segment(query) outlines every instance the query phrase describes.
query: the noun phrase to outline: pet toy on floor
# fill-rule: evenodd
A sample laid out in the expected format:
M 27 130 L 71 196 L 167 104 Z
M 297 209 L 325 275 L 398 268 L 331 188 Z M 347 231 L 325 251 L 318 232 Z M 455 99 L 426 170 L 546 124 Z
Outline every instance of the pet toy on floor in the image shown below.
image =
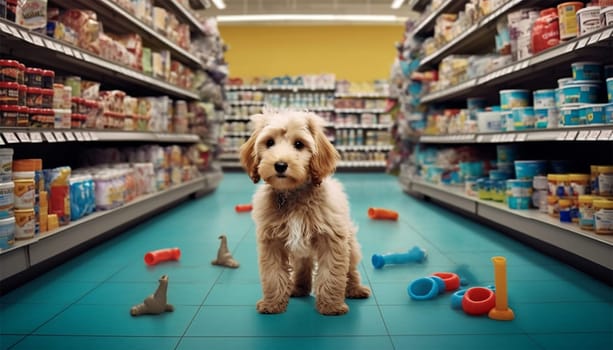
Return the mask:
M 219 249 L 218 248 L 217 258 L 211 262 L 213 265 L 217 265 L 222 266 L 233 268 L 238 268 L 240 264 L 232 256 L 228 248 L 227 243 L 227 237 L 224 235 L 220 235 L 219 238 L 221 241 Z
M 136 305 L 131 308 L 130 313 L 133 316 L 137 316 L 147 314 L 159 314 L 165 312 L 170 312 L 174 311 L 173 305 L 167 303 L 167 296 L 168 276 L 164 275 L 159 278 L 159 285 L 155 292 L 151 295 L 146 298 L 143 303 Z

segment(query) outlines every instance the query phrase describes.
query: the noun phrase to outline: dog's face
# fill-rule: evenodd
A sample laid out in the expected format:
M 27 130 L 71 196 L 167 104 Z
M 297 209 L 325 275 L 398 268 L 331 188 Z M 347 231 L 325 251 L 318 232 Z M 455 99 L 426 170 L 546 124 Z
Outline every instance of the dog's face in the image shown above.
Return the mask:
M 255 183 L 262 179 L 276 189 L 281 190 L 291 190 L 309 182 L 316 185 L 320 184 L 323 178 L 333 173 L 339 158 L 338 152 L 326 137 L 323 128 L 324 120 L 313 113 L 297 111 L 283 111 L 281 112 L 260 114 L 252 116 L 254 131 L 250 138 L 241 146 L 240 153 L 241 163 Z

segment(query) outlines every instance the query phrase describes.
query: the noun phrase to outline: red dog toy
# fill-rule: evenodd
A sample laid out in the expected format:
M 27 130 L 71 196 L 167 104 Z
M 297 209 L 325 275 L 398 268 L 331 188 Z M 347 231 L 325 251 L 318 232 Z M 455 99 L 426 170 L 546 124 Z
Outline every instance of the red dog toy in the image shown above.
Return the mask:
M 154 265 L 160 262 L 172 260 L 179 260 L 180 256 L 181 256 L 181 252 L 179 248 L 166 248 L 168 249 L 163 249 L 147 252 L 144 257 L 145 263 L 150 266 Z
M 393 220 L 397 220 L 398 218 L 398 212 L 389 209 L 379 208 L 374 208 L 370 207 L 372 208 L 368 208 L 368 217 L 371 219 Z
M 248 212 L 252 210 L 252 204 L 239 204 L 235 206 L 235 211 L 240 213 L 241 212 Z

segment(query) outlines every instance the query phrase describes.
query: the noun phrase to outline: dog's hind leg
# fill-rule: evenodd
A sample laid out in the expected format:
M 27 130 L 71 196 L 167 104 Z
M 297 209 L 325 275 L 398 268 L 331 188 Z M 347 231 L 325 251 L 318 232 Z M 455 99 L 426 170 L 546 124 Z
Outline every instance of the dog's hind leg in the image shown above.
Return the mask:
M 312 280 L 313 262 L 312 258 L 309 257 L 305 258 L 296 258 L 292 259 L 293 273 L 293 289 L 291 293 L 291 297 L 302 297 L 310 295 L 311 290 L 312 286 Z
M 347 275 L 346 297 L 355 299 L 364 298 L 368 298 L 371 292 L 369 288 L 361 284 L 361 279 L 360 274 L 358 270 L 358 265 L 361 259 L 360 245 L 354 237 L 350 239 L 350 262 L 349 269 Z

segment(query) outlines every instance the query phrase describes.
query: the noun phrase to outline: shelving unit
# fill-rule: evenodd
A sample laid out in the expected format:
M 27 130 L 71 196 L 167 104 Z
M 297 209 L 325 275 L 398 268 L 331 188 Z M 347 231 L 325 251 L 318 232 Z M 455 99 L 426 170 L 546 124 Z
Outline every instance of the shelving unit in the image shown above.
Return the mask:
M 414 174 L 410 166 L 403 168 L 399 176 L 399 184 L 404 192 L 436 201 L 527 239 L 531 244 L 553 247 L 556 255 L 613 284 L 613 237 L 600 235 L 581 229 L 576 224 L 564 223 L 537 210 L 510 210 L 507 204 L 483 200 L 467 195 L 463 187 L 429 183 Z M 458 107 L 468 98 L 477 96 L 485 98 L 492 105 L 496 105 L 499 100 L 498 91 L 504 89 L 528 89 L 533 90 L 557 87 L 556 79 L 571 76 L 571 63 L 579 61 L 597 61 L 613 65 L 613 27 L 609 26 L 567 41 L 525 59 L 513 62 L 492 72 L 459 83 L 443 90 L 431 92 L 421 97 L 421 103 Z M 541 129 L 533 129 L 505 132 L 451 134 L 445 135 L 423 135 L 409 142 L 436 147 L 449 147 L 470 145 L 481 150 L 487 150 L 498 144 L 514 144 L 538 159 L 587 159 L 610 163 L 613 156 L 613 124 Z M 554 6 L 554 2 L 548 2 L 509 0 L 433 53 L 420 59 L 417 71 L 424 71 L 434 68 L 446 57 L 457 54 L 480 54 L 488 52 L 493 48 L 497 21 L 512 11 L 522 8 Z M 457 12 L 464 7 L 466 1 L 445 1 L 443 5 L 415 26 L 413 35 L 424 38 L 430 35 L 437 16 L 444 12 Z M 413 1 L 415 7 L 422 9 L 426 7 L 429 1 Z M 589 152 L 595 156 L 589 158 L 582 152 Z M 563 153 L 573 149 L 576 154 Z
M 73 248 L 102 236 L 122 227 L 136 222 L 159 210 L 196 194 L 204 194 L 212 191 L 217 188 L 222 178 L 222 171 L 213 171 L 200 178 L 190 181 L 163 191 L 141 197 L 119 208 L 96 212 L 70 224 L 28 240 L 19 241 L 9 249 L 0 251 L 0 278 L 0 282 L 64 253 Z
M 139 197 L 115 209 L 95 212 L 52 231 L 38 234 L 31 239 L 19 240 L 8 249 L 0 250 L 0 279 L 2 290 L 31 277 L 37 270 L 49 268 L 65 257 L 81 250 L 149 217 L 155 213 L 189 198 L 203 195 L 217 189 L 223 175 L 218 165 L 211 161 L 212 165 L 198 177 L 166 189 Z M 189 101 L 196 101 L 200 99 L 199 93 L 179 87 L 136 70 L 102 58 L 90 52 L 75 46 L 38 33 L 26 30 L 12 22 L 0 18 L 0 57 L 15 59 L 47 69 L 53 69 L 60 75 L 76 75 L 100 82 L 105 89 L 121 89 L 134 96 L 152 96 L 167 95 L 172 98 Z M 73 147 L 80 150 L 113 146 L 118 147 L 149 144 L 164 145 L 173 144 L 190 145 L 202 142 L 202 135 L 167 132 L 150 132 L 97 129 L 44 129 L 32 127 L 1 127 L 0 132 L 0 147 L 12 147 L 15 153 L 13 159 L 19 159 L 23 155 L 43 158 L 44 164 L 59 163 L 69 165 L 70 155 L 56 155 L 56 150 L 63 152 Z M 141 35 L 144 43 L 153 49 L 169 50 L 171 57 L 194 70 L 204 69 L 199 58 L 181 47 L 110 0 L 49 0 L 50 6 L 95 10 L 99 19 L 116 33 L 135 33 Z M 160 0 L 155 3 L 163 6 L 189 25 L 193 34 L 204 35 L 200 22 L 190 11 L 176 1 Z
M 429 197 L 488 221 L 514 229 L 528 236 L 556 247 L 572 254 L 580 256 L 609 270 L 613 270 L 613 261 L 611 254 L 613 250 L 613 237 L 600 235 L 580 229 L 576 224 L 562 223 L 560 221 L 536 210 L 517 210 L 509 209 L 505 204 L 492 201 L 487 201 L 466 195 L 463 188 L 452 186 L 436 185 L 428 183 L 418 179 L 414 179 L 404 176 L 399 178 L 403 190 L 410 193 L 415 192 Z
M 358 145 L 340 144 L 339 133 L 351 131 L 355 133 L 382 132 L 390 129 L 391 125 L 386 123 L 346 123 L 341 121 L 345 116 L 367 114 L 380 115 L 386 113 L 385 108 L 335 108 L 333 103 L 341 99 L 358 99 L 363 100 L 386 99 L 390 97 L 379 93 L 341 93 L 329 87 L 293 86 L 264 86 L 240 85 L 240 86 L 227 86 L 228 91 L 238 93 L 244 92 L 261 93 L 257 100 L 240 100 L 232 99 L 229 103 L 232 112 L 225 117 L 227 129 L 224 136 L 228 139 L 223 153 L 220 158 L 225 169 L 236 169 L 241 167 L 238 161 L 238 147 L 248 138 L 250 134 L 245 123 L 249 122 L 249 115 L 258 113 L 264 105 L 269 104 L 271 94 L 284 94 L 287 102 L 290 94 L 307 94 L 312 93 L 329 95 L 329 100 L 316 99 L 320 102 L 313 106 L 299 104 L 291 107 L 302 109 L 307 109 L 319 113 L 330 122 L 325 127 L 329 133 L 329 139 L 335 144 L 343 159 L 338 165 L 339 169 L 383 169 L 387 163 L 382 159 L 381 154 L 391 151 L 391 145 L 374 145 L 368 144 Z M 369 153 L 378 153 L 378 159 L 348 160 L 358 158 L 368 158 Z
M 151 43 L 152 47 L 170 49 L 172 57 L 193 68 L 202 68 L 202 65 L 198 58 L 163 35 L 150 26 L 143 22 L 115 3 L 110 0 L 98 0 L 94 1 L 84 0 L 51 0 L 51 3 L 56 4 L 65 8 L 74 8 L 89 9 L 95 11 L 103 23 L 107 23 L 115 31 L 124 31 L 127 33 L 136 33 L 142 36 L 145 41 Z M 174 4 L 172 8 L 185 10 L 182 5 Z M 175 1 L 165 1 L 165 3 L 170 3 Z M 180 10 L 174 13 L 181 13 Z

